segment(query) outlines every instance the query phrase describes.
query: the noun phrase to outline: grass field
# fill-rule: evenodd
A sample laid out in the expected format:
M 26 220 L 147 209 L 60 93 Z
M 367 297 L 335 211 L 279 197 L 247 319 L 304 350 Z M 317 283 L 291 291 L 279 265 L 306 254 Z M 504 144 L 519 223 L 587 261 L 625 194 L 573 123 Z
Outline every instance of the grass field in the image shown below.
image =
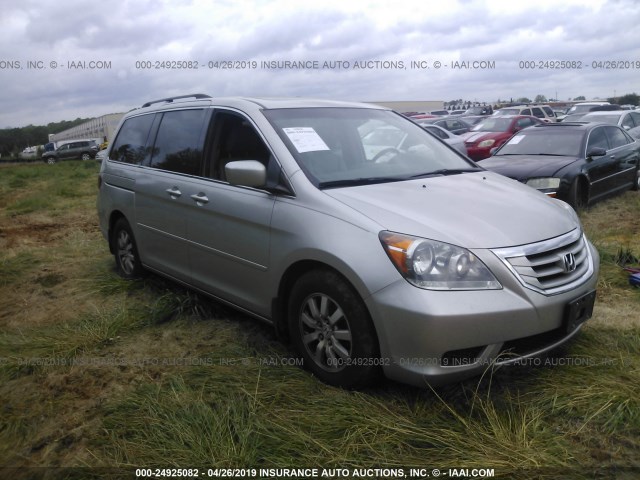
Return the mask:
M 616 260 L 640 255 L 640 194 L 632 191 L 581 213 L 585 229 L 603 257 L 594 316 L 566 351 L 535 366 L 513 368 L 436 390 L 420 390 L 388 382 L 366 391 L 348 392 L 326 386 L 292 363 L 287 347 L 277 341 L 269 327 L 154 276 L 130 283 L 120 279 L 97 225 L 95 206 L 98 166 L 92 162 L 68 162 L 55 165 L 0 166 L 0 464 L 15 479 L 57 474 L 34 467 L 92 467 L 66 472 L 69 478 L 110 476 L 109 467 L 124 468 L 128 478 L 136 478 L 131 467 L 196 468 L 327 468 L 349 469 L 370 468 L 442 470 L 468 468 L 494 469 L 496 478 L 639 478 L 640 464 L 640 289 L 632 289 Z

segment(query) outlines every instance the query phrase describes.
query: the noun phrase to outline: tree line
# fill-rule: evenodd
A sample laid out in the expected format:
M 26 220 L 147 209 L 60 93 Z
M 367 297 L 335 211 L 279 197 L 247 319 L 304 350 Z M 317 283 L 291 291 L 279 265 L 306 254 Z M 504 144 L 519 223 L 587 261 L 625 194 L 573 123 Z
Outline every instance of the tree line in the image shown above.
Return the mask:
M 78 118 L 70 121 L 52 122 L 44 126 L 39 126 L 29 125 L 25 127 L 0 129 L 0 152 L 1 158 L 12 157 L 17 158 L 24 148 L 42 145 L 48 143 L 48 135 L 58 133 L 90 120 L 90 118 Z

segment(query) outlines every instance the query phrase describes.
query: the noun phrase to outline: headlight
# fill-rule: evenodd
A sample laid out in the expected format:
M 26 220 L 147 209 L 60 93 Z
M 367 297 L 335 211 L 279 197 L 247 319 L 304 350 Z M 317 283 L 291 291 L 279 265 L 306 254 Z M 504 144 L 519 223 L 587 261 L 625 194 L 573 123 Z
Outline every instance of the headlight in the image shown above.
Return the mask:
M 478 147 L 482 148 L 486 147 L 490 147 L 495 144 L 495 140 L 493 139 L 490 139 L 486 140 L 479 142 Z
M 384 231 L 378 235 L 389 257 L 403 277 L 412 284 L 420 288 L 435 290 L 468 290 L 499 289 L 503 287 L 484 264 L 471 252 L 463 248 L 441 242 Z
M 532 178 L 526 181 L 527 185 L 536 189 L 558 189 L 560 185 L 560 178 L 544 177 L 546 178 Z

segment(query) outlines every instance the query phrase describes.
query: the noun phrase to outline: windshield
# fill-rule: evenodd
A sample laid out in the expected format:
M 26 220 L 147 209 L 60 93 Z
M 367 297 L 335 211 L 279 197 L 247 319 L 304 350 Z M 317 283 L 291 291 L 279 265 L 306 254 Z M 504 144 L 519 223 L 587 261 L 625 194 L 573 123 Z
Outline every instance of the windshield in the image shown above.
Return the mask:
M 471 131 L 494 132 L 504 132 L 508 131 L 511 124 L 511 118 L 490 117 L 472 127 Z
M 302 108 L 265 110 L 263 112 L 309 179 L 320 187 L 373 183 L 404 180 L 450 170 L 457 171 L 476 168 L 475 164 L 465 159 L 411 121 L 391 111 L 361 108 Z
M 568 114 L 586 113 L 586 112 L 593 111 L 591 110 L 599 105 L 597 104 L 584 104 L 582 105 L 575 105 L 570 108 L 568 112 Z
M 551 131 L 546 129 L 533 132 L 529 130 L 515 135 L 496 153 L 496 156 L 507 155 L 538 155 L 561 156 L 579 156 L 583 137 L 583 133 L 579 131 Z

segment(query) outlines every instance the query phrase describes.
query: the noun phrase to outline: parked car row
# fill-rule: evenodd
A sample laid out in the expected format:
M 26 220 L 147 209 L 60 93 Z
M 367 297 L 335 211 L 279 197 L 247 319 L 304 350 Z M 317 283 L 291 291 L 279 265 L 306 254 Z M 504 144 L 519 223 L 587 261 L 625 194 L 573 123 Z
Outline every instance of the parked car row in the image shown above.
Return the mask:
M 483 167 L 524 183 L 548 195 L 564 200 L 576 208 L 585 207 L 604 197 L 629 189 L 640 190 L 640 143 L 619 126 L 588 122 L 557 123 L 537 125 L 517 133 L 494 152 L 491 158 L 480 162 Z
M 619 106 L 586 104 L 573 109 L 581 116 L 582 122 L 555 122 L 530 115 L 508 115 L 514 112 L 548 114 L 547 109 L 534 107 L 511 107 L 496 111 L 492 116 L 482 117 L 476 125 L 470 125 L 465 122 L 467 117 L 418 119 L 417 123 L 475 161 L 480 162 L 481 166 L 526 184 L 546 194 L 563 200 L 576 208 L 586 207 L 602 198 L 630 188 L 636 190 L 640 189 L 640 142 L 635 140 L 640 137 L 640 111 L 613 109 Z M 442 132 L 443 128 L 449 131 L 447 135 Z

